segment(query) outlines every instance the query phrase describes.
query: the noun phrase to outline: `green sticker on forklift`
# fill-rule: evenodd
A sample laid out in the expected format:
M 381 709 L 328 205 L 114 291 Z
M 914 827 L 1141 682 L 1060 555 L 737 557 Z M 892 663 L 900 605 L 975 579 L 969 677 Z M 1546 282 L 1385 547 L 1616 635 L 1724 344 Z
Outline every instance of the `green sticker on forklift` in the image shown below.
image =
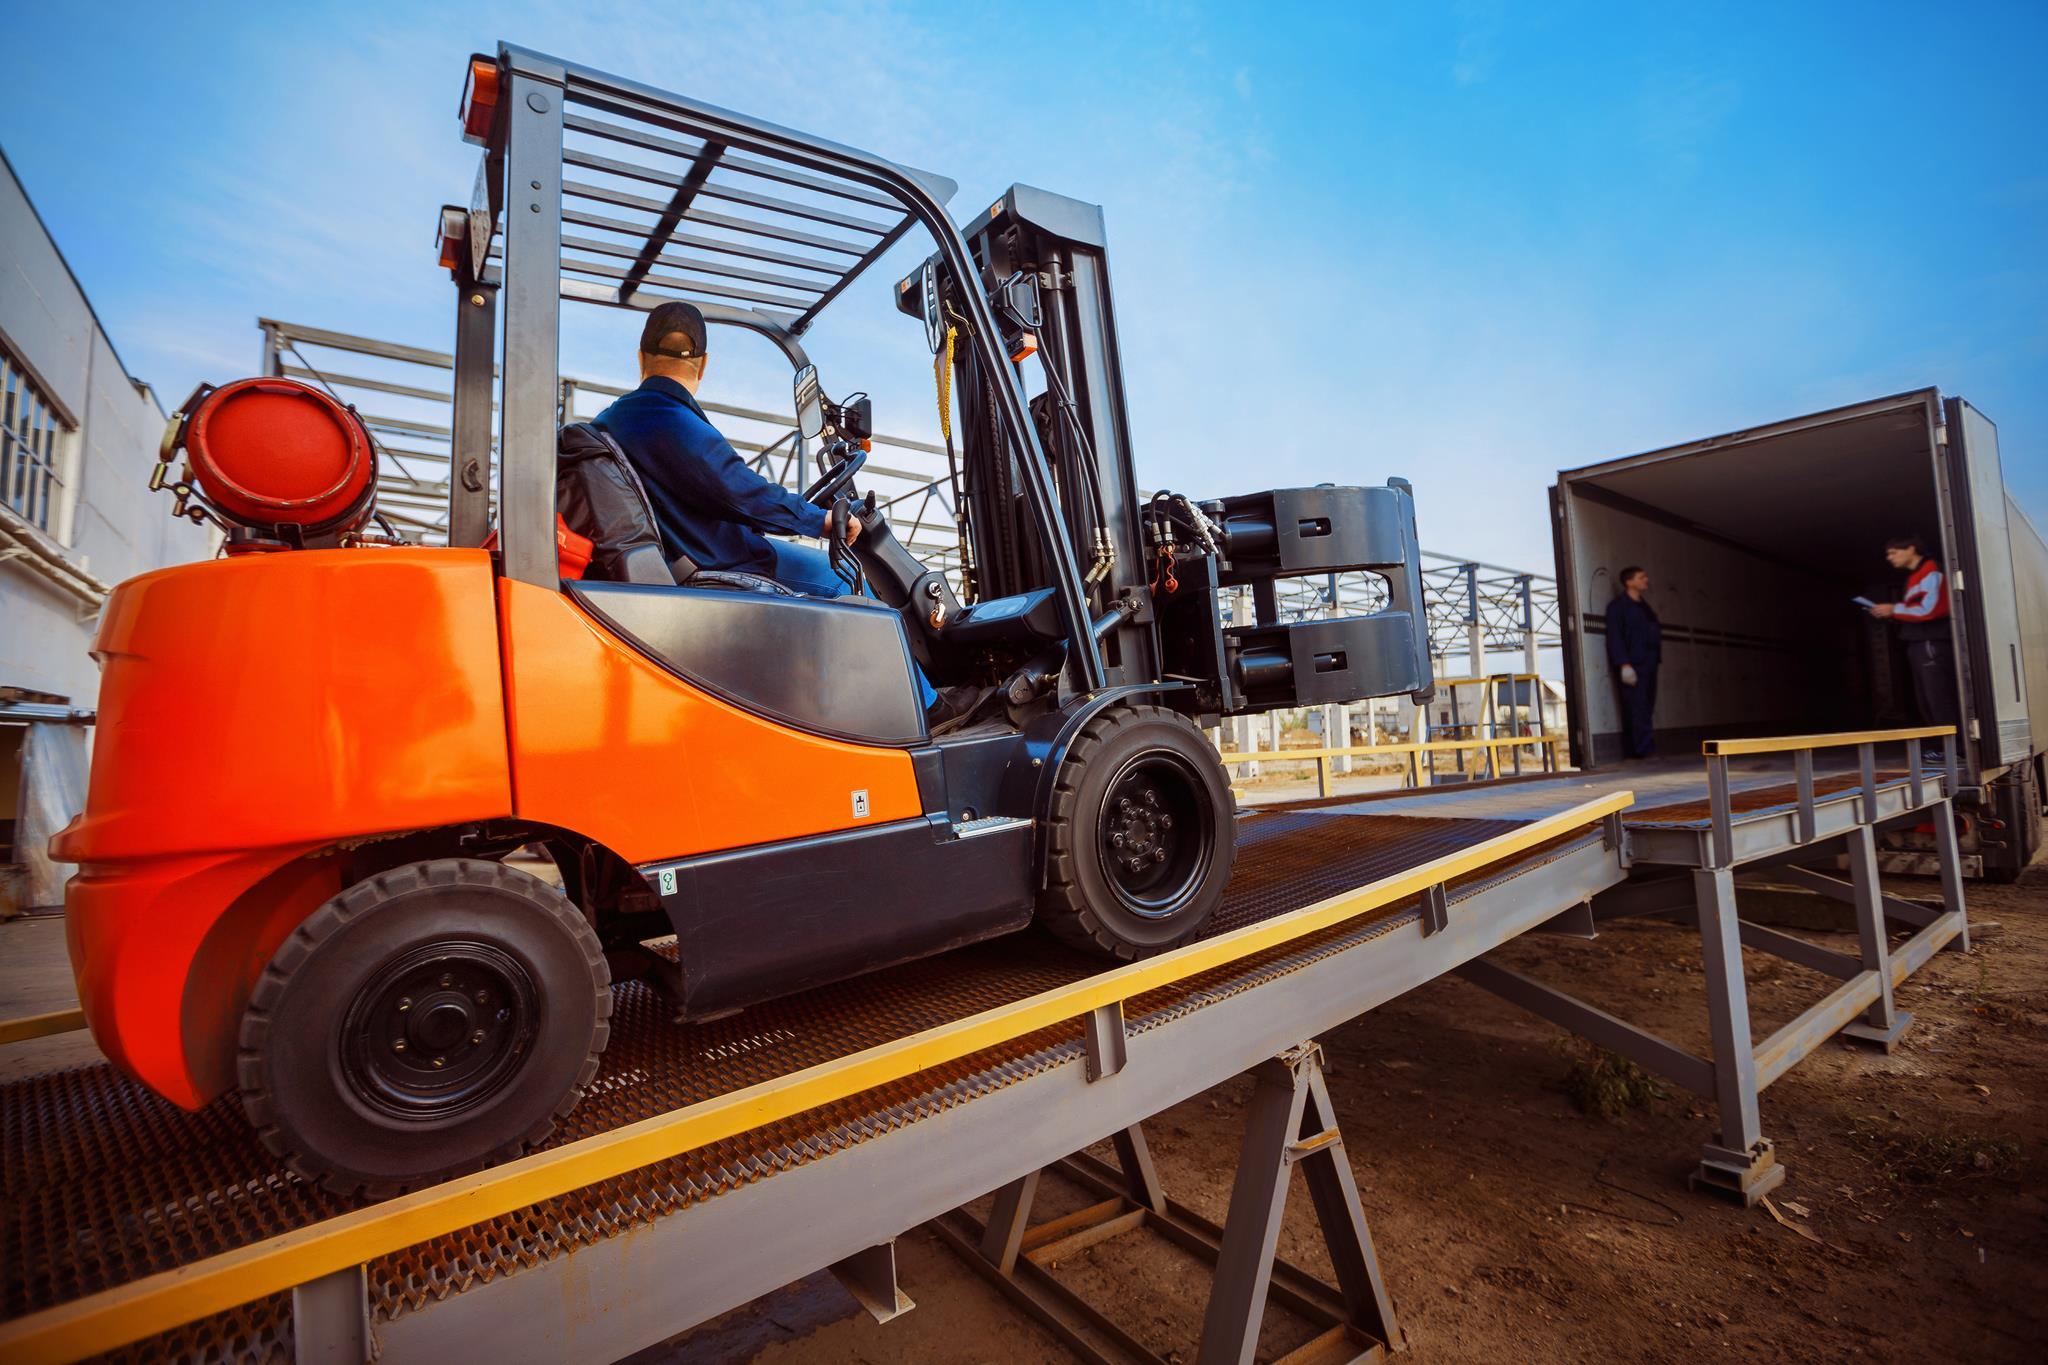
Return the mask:
M 677 890 L 677 872 L 672 868 L 661 870 L 659 874 L 659 890 L 661 895 L 666 896 L 675 894 Z

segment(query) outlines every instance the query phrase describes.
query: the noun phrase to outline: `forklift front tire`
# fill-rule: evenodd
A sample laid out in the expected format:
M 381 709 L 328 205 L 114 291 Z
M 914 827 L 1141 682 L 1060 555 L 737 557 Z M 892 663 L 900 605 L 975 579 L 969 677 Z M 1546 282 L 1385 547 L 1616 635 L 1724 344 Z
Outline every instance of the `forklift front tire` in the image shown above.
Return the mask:
M 513 1156 L 546 1137 L 582 1096 L 607 1041 L 612 1004 L 609 975 L 598 938 L 577 908 L 550 884 L 495 862 L 440 858 L 401 866 L 358 883 L 329 900 L 287 938 L 258 979 L 242 1021 L 237 1073 L 244 1110 L 268 1147 L 298 1173 L 340 1194 L 380 1197 L 443 1180 Z
M 1038 919 L 1055 935 L 1073 946 L 1127 960 L 1153 955 L 1189 941 L 1205 926 L 1221 899 L 1234 861 L 1233 805 L 1220 761 L 1197 727 L 1179 714 L 1157 706 L 1113 706 L 1088 722 L 1070 746 L 1057 774 L 1047 833 L 1047 878 L 1038 903 Z

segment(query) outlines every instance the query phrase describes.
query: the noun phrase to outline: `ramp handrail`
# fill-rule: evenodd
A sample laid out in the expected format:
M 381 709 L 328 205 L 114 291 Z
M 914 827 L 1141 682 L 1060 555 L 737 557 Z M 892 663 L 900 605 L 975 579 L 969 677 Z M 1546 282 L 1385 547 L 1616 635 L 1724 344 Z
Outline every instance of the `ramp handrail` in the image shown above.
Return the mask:
M 87 1027 L 82 1012 L 78 1007 L 0 1020 L 0 1045 L 79 1030 Z
M 1943 771 L 1948 795 L 1956 790 L 1959 767 L 1956 727 L 1944 725 L 1792 736 L 1702 741 L 1709 785 L 1712 867 L 1730 867 L 1734 858 L 1732 802 L 1728 766 L 1729 757 L 1789 753 L 1794 755 L 1800 842 L 1813 843 L 1817 830 L 1813 753 L 1822 748 L 1856 747 L 1859 761 L 1860 820 L 1873 825 L 1878 817 L 1878 781 L 1874 755 L 1876 744 L 1905 741 L 1910 807 L 1917 809 L 1925 803 L 1924 761 L 1918 740 L 1940 737 L 1943 742 Z
M 1343 923 L 1372 910 L 1426 895 L 1431 889 L 1617 815 L 1634 802 L 1632 792 L 1608 794 L 1412 869 L 1253 925 L 790 1074 L 343 1215 L 0 1324 L 0 1357 L 19 1365 L 92 1356 L 494 1218 L 961 1058 Z
M 1311 747 L 1268 750 L 1224 750 L 1218 755 L 1226 768 L 1257 761 L 1281 762 L 1310 761 L 1316 762 L 1319 796 L 1332 796 L 1330 761 L 1335 758 L 1393 755 L 1405 758 L 1402 774 L 1412 787 L 1422 787 L 1423 754 L 1485 750 L 1491 771 L 1498 777 L 1500 765 L 1498 749 L 1515 750 L 1515 775 L 1520 775 L 1520 749 L 1533 747 L 1550 751 L 1544 754 L 1544 772 L 1553 771 L 1557 766 L 1556 751 L 1568 743 L 1565 735 L 1500 735 L 1446 740 L 1403 741 L 1369 745 Z
M 1761 755 L 1836 747 L 1845 747 L 1936 738 L 1954 739 L 1955 726 L 1942 725 L 1790 736 L 1711 740 L 1702 741 L 1702 753 L 1707 757 Z

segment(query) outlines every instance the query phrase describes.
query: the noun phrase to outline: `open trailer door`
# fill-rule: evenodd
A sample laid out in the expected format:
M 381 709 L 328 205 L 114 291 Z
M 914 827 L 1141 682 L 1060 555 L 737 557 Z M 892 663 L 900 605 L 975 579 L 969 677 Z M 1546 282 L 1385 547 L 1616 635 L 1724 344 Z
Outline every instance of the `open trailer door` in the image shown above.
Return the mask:
M 1579 769 L 1596 766 L 1590 709 L 1584 702 L 1589 679 L 1584 655 L 1573 525 L 1571 515 L 1572 502 L 1563 472 L 1548 493 L 1551 517 L 1558 602 L 1558 620 L 1562 635 L 1561 650 L 1566 709 L 1566 728 L 1571 764 Z
M 1996 429 L 1989 419 L 1962 399 L 1945 399 L 1947 468 L 1952 524 L 1952 569 L 1958 571 L 1959 606 L 1969 628 L 1962 632 L 1968 648 L 1967 670 L 1979 768 L 1989 769 L 2023 761 L 2033 751 L 2026 680 L 2022 654 L 2021 621 Z

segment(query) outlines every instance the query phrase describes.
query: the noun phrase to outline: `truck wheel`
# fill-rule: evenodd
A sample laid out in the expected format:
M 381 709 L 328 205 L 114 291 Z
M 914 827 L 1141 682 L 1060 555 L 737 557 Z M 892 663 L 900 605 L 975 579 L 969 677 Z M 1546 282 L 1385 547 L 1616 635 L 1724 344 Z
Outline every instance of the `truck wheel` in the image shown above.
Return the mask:
M 2041 846 L 2043 827 L 2040 798 L 2033 765 L 2025 764 L 2014 769 L 1990 788 L 1992 813 L 2006 825 L 2001 834 L 2003 848 L 1985 851 L 1984 877 L 1989 882 L 2011 884 L 2019 880 Z
M 512 1156 L 545 1137 L 580 1098 L 607 1041 L 612 999 L 600 942 L 577 908 L 554 888 L 529 875 L 486 860 L 442 859 L 404 865 L 349 887 L 312 914 L 281 946 L 255 985 L 240 1031 L 238 1078 L 244 1109 L 266 1145 L 298 1173 L 338 1193 L 380 1196 L 439 1181 Z
M 1046 835 L 1047 883 L 1038 900 L 1038 919 L 1057 936 L 1075 946 L 1122 959 L 1144 957 L 1187 942 L 1203 928 L 1221 900 L 1234 859 L 1231 797 L 1219 760 L 1194 723 L 1164 708 L 1115 706 L 1090 720 L 1072 743 L 1058 773 Z

